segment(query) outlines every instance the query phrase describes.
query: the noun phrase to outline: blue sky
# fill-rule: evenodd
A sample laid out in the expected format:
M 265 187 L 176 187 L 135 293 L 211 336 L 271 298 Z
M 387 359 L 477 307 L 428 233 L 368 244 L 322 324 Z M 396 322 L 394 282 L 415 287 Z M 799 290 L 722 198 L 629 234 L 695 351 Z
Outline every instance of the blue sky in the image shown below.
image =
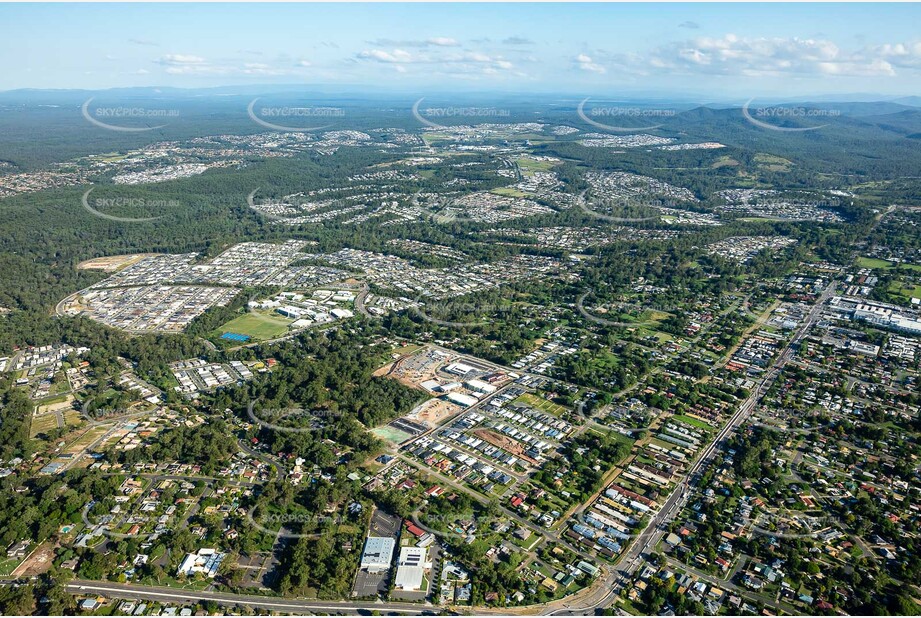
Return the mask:
M 0 23 L 4 23 L 4 43 L 0 48 L 0 91 L 18 88 L 103 88 L 129 86 L 202 87 L 247 84 L 335 84 L 417 92 L 432 90 L 515 91 L 597 95 L 605 94 L 731 96 L 804 95 L 863 92 L 898 95 L 921 94 L 921 5 L 910 4 L 515 4 L 132 4 L 0 4 Z

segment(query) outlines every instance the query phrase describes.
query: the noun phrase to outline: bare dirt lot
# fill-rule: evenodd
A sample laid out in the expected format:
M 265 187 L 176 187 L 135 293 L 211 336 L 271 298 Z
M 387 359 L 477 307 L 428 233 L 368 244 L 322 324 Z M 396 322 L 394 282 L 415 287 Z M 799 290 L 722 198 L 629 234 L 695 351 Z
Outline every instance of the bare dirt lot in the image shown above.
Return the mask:
M 36 576 L 44 573 L 51 568 L 54 555 L 54 545 L 49 542 L 40 546 L 35 550 L 11 573 L 11 577 L 15 578 Z
M 431 426 L 439 426 L 443 419 L 459 412 L 462 408 L 456 404 L 442 399 L 433 398 L 416 407 L 411 413 L 406 415 L 406 418 L 418 422 L 425 423 Z
M 145 258 L 156 254 L 145 253 L 147 254 L 131 254 L 115 256 L 109 256 L 89 259 L 82 262 L 77 265 L 77 269 L 92 270 L 101 270 L 105 272 L 114 272 L 131 265 Z

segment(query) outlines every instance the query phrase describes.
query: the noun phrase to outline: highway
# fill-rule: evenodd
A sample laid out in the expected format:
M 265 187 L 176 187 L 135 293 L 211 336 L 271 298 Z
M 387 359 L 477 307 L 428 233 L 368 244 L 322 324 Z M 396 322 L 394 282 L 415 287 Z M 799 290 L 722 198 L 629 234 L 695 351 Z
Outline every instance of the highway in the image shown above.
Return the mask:
M 433 606 L 413 603 L 387 602 L 310 601 L 253 595 L 241 595 L 218 592 L 187 590 L 163 587 L 82 580 L 73 580 L 64 585 L 69 593 L 79 595 L 100 595 L 121 599 L 155 601 L 163 603 L 189 604 L 204 601 L 212 601 L 226 607 L 251 607 L 294 614 L 339 612 L 347 614 L 376 611 L 381 613 L 418 614 L 437 611 Z

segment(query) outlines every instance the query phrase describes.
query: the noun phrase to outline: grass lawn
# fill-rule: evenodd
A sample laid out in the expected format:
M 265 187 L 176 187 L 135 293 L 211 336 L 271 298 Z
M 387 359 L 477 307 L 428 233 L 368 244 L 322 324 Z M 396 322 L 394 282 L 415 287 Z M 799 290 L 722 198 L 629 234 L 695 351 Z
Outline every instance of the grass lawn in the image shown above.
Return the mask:
M 652 336 L 656 338 L 659 343 L 666 343 L 673 340 L 675 338 L 671 335 L 663 332 L 645 328 L 639 328 L 637 334 L 641 337 Z
M 862 268 L 879 269 L 888 270 L 901 267 L 908 270 L 921 272 L 921 265 L 909 263 L 897 263 L 877 258 L 873 258 L 864 256 L 860 256 L 855 261 L 855 265 Z
M 41 408 L 53 409 L 54 404 L 68 404 L 74 400 L 73 396 L 65 395 L 53 395 L 37 401 Z M 42 413 L 47 410 L 41 409 Z
M 717 169 L 722 167 L 731 166 L 739 166 L 740 164 L 738 161 L 726 155 L 720 157 L 710 165 L 711 169 Z
M 444 135 L 435 133 L 423 133 L 422 138 L 427 146 L 441 142 L 448 141 L 452 138 L 448 135 Z
M 63 452 L 69 454 L 75 454 L 80 452 L 107 433 L 108 429 L 105 427 L 94 427 L 85 432 L 73 442 L 69 444 L 65 447 Z
M 58 427 L 57 416 L 55 413 L 47 413 L 36 416 L 33 416 L 30 428 L 30 438 L 34 439 L 40 434 L 46 433 Z
M 16 558 L 3 559 L 5 560 L 0 561 L 0 576 L 9 576 L 12 571 L 18 566 L 22 559 Z
M 524 176 L 532 176 L 535 172 L 544 171 L 549 171 L 554 165 L 554 163 L 547 161 L 541 161 L 529 158 L 530 157 L 523 157 L 516 160 Z
M 663 311 L 653 310 L 649 310 L 648 312 L 644 312 L 644 316 L 646 320 L 654 322 L 661 322 L 668 318 L 671 314 Z
M 450 223 L 457 219 L 457 215 L 449 211 L 448 210 L 447 214 L 438 213 L 433 215 L 433 220 L 437 223 L 441 224 Z
M 202 591 L 213 585 L 214 580 L 206 578 L 199 579 L 194 577 L 184 582 L 173 576 L 167 575 L 159 579 L 145 578 L 138 582 L 147 585 L 164 586 L 172 588 Z
M 393 353 L 399 354 L 403 356 L 407 356 L 411 355 L 416 352 L 422 348 L 422 346 L 410 344 L 394 349 Z
M 672 418 L 673 420 L 687 424 L 701 429 L 708 430 L 713 430 L 714 427 L 699 419 L 690 416 L 682 415 L 674 415 Z
M 83 420 L 81 415 L 79 411 L 73 410 L 68 410 L 63 413 L 65 425 L 72 426 L 79 425 Z
M 251 312 L 242 315 L 226 323 L 214 332 L 214 336 L 219 337 L 223 334 L 229 332 L 247 335 L 256 340 L 262 340 L 271 339 L 282 335 L 287 332 L 289 325 L 294 321 L 267 313 Z
M 553 415 L 558 416 L 568 411 L 566 407 L 552 402 L 537 396 L 530 393 L 524 393 L 517 398 L 515 402 L 523 404 L 533 408 Z
M 372 429 L 371 433 L 377 437 L 393 443 L 398 444 L 410 438 L 411 434 L 401 431 L 398 429 L 389 425 L 385 425 L 380 427 Z
M 503 484 L 495 483 L 491 489 L 490 494 L 494 495 L 500 498 L 505 494 L 509 487 L 511 482 L 508 484 Z
M 520 198 L 531 197 L 531 195 L 522 191 L 509 187 L 498 187 L 490 191 L 493 193 L 502 196 L 515 197 Z
M 791 161 L 777 156 L 765 153 L 758 153 L 754 155 L 754 161 L 758 166 L 766 168 L 771 171 L 787 171 L 793 164 Z
M 886 260 L 861 256 L 856 259 L 855 263 L 858 267 L 874 269 L 889 269 L 894 267 L 893 263 Z
M 648 442 L 654 445 L 667 450 L 680 450 L 681 447 L 672 443 L 653 437 L 651 437 Z
M 911 298 L 921 298 L 921 285 L 906 285 L 898 282 L 894 282 L 889 286 L 889 291 L 908 300 Z

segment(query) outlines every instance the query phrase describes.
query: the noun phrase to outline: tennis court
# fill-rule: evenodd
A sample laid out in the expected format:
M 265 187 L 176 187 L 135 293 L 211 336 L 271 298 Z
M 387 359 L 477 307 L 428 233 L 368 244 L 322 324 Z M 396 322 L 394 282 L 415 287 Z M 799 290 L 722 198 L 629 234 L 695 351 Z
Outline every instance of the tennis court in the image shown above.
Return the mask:
M 247 342 L 250 338 L 250 336 L 237 333 L 230 332 L 226 332 L 219 337 L 222 339 L 241 342 Z

